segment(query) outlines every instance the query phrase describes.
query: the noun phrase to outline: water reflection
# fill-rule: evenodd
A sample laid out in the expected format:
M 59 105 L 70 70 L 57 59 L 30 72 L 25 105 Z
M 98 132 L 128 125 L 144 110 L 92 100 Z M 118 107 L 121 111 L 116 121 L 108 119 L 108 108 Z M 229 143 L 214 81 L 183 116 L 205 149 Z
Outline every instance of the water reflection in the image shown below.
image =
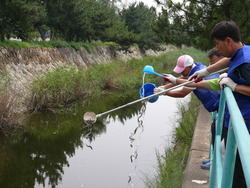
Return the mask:
M 76 150 L 82 149 L 85 147 L 89 149 L 95 149 L 92 145 L 93 141 L 102 134 L 106 132 L 106 125 L 110 123 L 113 120 L 119 120 L 122 124 L 135 115 L 139 113 L 143 103 L 134 104 L 133 107 L 128 107 L 112 113 L 108 115 L 108 118 L 103 117 L 98 119 L 96 123 L 92 126 L 85 125 L 82 121 L 82 114 L 86 111 L 92 110 L 98 113 L 106 111 L 131 101 L 136 100 L 138 95 L 130 92 L 128 96 L 124 93 L 120 94 L 111 94 L 94 101 L 88 102 L 84 102 L 84 109 L 82 103 L 75 106 L 72 113 L 68 114 L 57 114 L 50 112 L 36 114 L 31 116 L 26 122 L 28 129 L 25 131 L 8 138 L 1 138 L 0 154 L 0 187 L 36 187 L 39 185 L 45 187 L 57 187 L 63 179 L 64 171 L 65 167 L 71 166 L 68 160 L 76 154 Z
M 8 146 L 9 147 L 2 151 L 6 154 L 5 158 L 1 158 L 2 168 L 0 169 L 1 173 L 0 183 L 1 187 L 34 187 L 36 182 L 37 183 L 45 186 L 45 180 L 47 178 L 49 187 L 55 187 L 62 180 L 63 168 L 65 166 L 69 166 L 66 156 L 74 156 L 75 152 L 75 147 L 84 147 L 81 138 L 81 126 L 72 126 L 75 122 L 69 120 L 60 122 L 55 117 L 54 122 L 51 118 L 51 122 L 45 124 L 33 122 L 29 131 L 11 138 L 7 142 Z

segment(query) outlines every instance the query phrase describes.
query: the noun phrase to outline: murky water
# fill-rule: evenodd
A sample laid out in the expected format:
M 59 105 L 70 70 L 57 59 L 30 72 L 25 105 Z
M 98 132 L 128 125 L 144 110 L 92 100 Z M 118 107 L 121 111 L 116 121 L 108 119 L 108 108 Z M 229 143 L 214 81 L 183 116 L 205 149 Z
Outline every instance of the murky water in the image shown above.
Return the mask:
M 66 188 L 70 187 L 99 188 L 109 187 L 110 188 L 125 188 L 130 187 L 141 188 L 145 187 L 143 182 L 146 178 L 155 175 L 157 163 L 156 158 L 156 151 L 163 155 L 165 147 L 171 144 L 172 132 L 177 118 L 177 101 L 183 101 L 183 100 L 162 96 L 154 103 L 147 103 L 145 113 L 140 117 L 140 112 L 143 106 L 139 103 L 111 113 L 110 115 L 99 118 L 93 127 L 89 127 L 84 124 L 82 120 L 82 115 L 85 111 L 90 110 L 100 113 L 124 104 L 134 99 L 128 98 L 124 95 L 117 95 L 107 97 L 87 105 L 87 109 L 78 110 L 79 106 L 74 109 L 67 114 L 57 115 L 53 113 L 45 113 L 31 116 L 27 122 L 27 124 L 30 128 L 25 132 L 9 138 L 2 138 L 0 149 L 0 187 L 55 187 Z

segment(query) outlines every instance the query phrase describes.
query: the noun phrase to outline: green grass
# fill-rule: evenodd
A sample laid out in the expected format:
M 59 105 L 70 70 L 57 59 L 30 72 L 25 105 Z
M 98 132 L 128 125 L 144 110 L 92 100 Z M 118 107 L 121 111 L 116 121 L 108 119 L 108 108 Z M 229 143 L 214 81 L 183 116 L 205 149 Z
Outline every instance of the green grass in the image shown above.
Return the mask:
M 20 48 L 39 47 L 52 47 L 50 48 L 57 47 L 66 47 L 73 48 L 77 50 L 81 49 L 79 48 L 85 48 L 90 54 L 92 51 L 94 46 L 117 46 L 117 44 L 113 42 L 94 42 L 90 43 L 80 42 L 69 42 L 57 40 L 49 41 L 31 41 L 27 42 L 19 41 L 15 41 L 5 40 L 7 41 L 0 42 L 0 47 L 5 47 Z

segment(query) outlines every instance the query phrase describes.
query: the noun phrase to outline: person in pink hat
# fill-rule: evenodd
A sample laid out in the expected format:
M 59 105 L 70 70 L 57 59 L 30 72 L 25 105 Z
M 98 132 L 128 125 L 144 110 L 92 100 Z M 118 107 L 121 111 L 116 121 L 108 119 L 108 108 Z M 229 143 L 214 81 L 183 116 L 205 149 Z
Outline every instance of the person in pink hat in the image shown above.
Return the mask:
M 202 103 L 207 110 L 209 112 L 213 112 L 218 110 L 220 96 L 220 92 L 218 91 L 212 91 L 207 89 L 201 88 L 189 87 L 185 86 L 178 90 L 172 90 L 165 93 L 163 94 L 173 97 L 178 98 L 182 98 L 193 92 Z M 172 70 L 175 72 L 182 75 L 179 77 L 183 79 L 187 79 L 191 76 L 197 71 L 205 68 L 207 67 L 203 64 L 199 62 L 194 62 L 193 58 L 189 55 L 183 55 L 178 58 L 176 67 Z M 172 83 L 170 83 L 166 85 L 160 86 L 154 89 L 154 93 L 158 93 L 171 87 L 175 86 L 176 82 L 176 77 L 171 77 L 173 78 Z M 213 75 L 211 76 L 204 78 L 208 80 L 210 79 L 219 78 L 219 75 Z M 168 79 L 172 79 L 169 76 Z
M 185 77 L 188 76 L 189 73 L 193 67 L 194 63 L 194 61 L 192 57 L 188 55 L 183 55 L 179 57 L 177 61 L 177 64 L 173 71 L 179 74 L 181 74 Z

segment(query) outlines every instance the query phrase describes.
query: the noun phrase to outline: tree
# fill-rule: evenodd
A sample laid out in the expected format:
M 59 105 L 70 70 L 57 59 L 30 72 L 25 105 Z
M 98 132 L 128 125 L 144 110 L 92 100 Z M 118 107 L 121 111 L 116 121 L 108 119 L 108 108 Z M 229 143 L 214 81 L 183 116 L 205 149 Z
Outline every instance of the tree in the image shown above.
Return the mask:
M 171 22 L 170 21 L 167 11 L 163 11 L 163 12 L 159 14 L 158 18 L 155 22 L 153 26 L 153 29 L 160 39 L 166 43 L 170 44 L 174 44 L 177 46 L 181 47 L 182 43 L 183 44 L 190 46 L 191 45 L 191 41 L 186 31 L 182 27 L 182 23 L 180 18 L 177 18 Z
M 0 35 L 2 41 L 13 36 L 19 37 L 23 40 L 32 40 L 34 37 L 30 35 L 39 32 L 42 39 L 45 40 L 45 30 L 51 30 L 51 39 L 58 39 L 77 42 L 84 41 L 108 41 L 112 40 L 122 45 L 128 46 L 136 43 L 143 49 L 151 48 L 156 49 L 158 48 L 159 39 L 153 30 L 152 26 L 156 19 L 156 11 L 154 7 L 148 8 L 142 1 L 138 4 L 135 3 L 126 9 L 119 11 L 115 5 L 118 0 L 52 0 L 2 0 L 0 8 Z
M 106 0 L 74 0 L 70 1 L 66 0 L 62 0 L 60 1 L 48 1 L 47 8 L 48 14 L 49 26 L 54 29 L 57 33 L 61 33 L 62 38 L 68 41 L 81 41 L 102 40 L 106 40 L 105 31 L 108 28 L 112 27 L 117 16 L 116 12 L 116 8 L 114 6 L 114 1 Z
M 28 40 L 29 38 L 29 33 L 34 30 L 34 27 L 37 23 L 37 29 L 40 25 L 38 24 L 41 20 L 45 19 L 45 9 L 42 8 L 41 3 L 43 1 L 35 0 L 5 0 L 1 2 L 0 11 L 0 16 L 1 38 L 2 42 L 6 38 L 10 38 L 11 34 L 22 39 L 23 40 Z
M 46 5 L 45 1 L 41 0 L 30 0 L 32 3 L 32 9 L 30 11 L 30 18 L 32 21 L 34 28 L 39 32 L 40 36 L 43 41 L 45 40 L 45 32 L 48 28 L 47 27 L 47 16 Z
M 184 37 L 189 39 L 183 41 L 183 43 L 189 45 L 190 43 L 196 47 L 206 50 L 213 46 L 210 36 L 211 31 L 215 24 L 223 20 L 234 20 L 239 26 L 241 28 L 243 41 L 249 42 L 250 38 L 249 31 L 250 33 L 249 22 L 249 15 L 250 1 L 244 0 L 237 1 L 229 0 L 185 0 L 181 3 L 175 3 L 171 0 L 165 1 L 156 0 L 158 3 L 163 5 L 162 13 L 158 19 L 158 26 L 155 30 L 161 37 L 163 32 L 159 26 L 162 20 L 168 20 L 171 22 L 163 29 L 173 31 L 177 35 L 170 35 L 171 38 L 165 39 L 165 41 L 170 41 L 176 44 L 175 38 L 179 37 L 182 32 Z
M 58 0 L 54 1 L 47 1 L 48 22 L 48 26 L 53 30 L 54 36 L 54 37 L 58 37 L 63 39 L 67 41 L 76 41 L 87 40 L 89 36 L 91 36 L 92 31 L 91 24 L 91 19 L 90 21 L 89 16 L 91 13 L 91 8 L 92 2 L 87 0 L 74 0 L 70 1 L 64 0 Z
M 116 8 L 113 3 L 108 0 L 101 0 L 96 2 L 94 7 L 93 8 L 93 12 L 91 16 L 92 24 L 92 28 L 94 28 L 93 38 L 96 40 L 100 40 L 104 41 L 108 39 L 106 35 L 106 30 L 113 27 L 117 22 L 120 18 L 119 18 L 117 13 L 116 12 Z
M 106 29 L 106 36 L 108 41 L 112 41 L 117 43 L 118 44 L 119 44 L 125 48 L 127 48 L 132 44 L 137 43 L 135 42 L 139 41 L 138 36 L 134 34 L 135 33 L 129 31 L 127 26 L 126 25 L 124 20 L 118 19 L 117 20 L 113 26 L 109 28 Z
M 121 18 L 125 20 L 127 26 L 129 31 L 135 33 L 137 36 L 138 40 L 137 42 L 140 47 L 144 49 L 150 49 L 148 48 L 157 49 L 159 48 L 159 39 L 154 32 L 152 28 L 153 23 L 156 19 L 156 11 L 154 7 L 148 8 L 142 1 L 138 4 L 134 3 L 131 5 L 126 9 L 124 9 L 120 12 Z

